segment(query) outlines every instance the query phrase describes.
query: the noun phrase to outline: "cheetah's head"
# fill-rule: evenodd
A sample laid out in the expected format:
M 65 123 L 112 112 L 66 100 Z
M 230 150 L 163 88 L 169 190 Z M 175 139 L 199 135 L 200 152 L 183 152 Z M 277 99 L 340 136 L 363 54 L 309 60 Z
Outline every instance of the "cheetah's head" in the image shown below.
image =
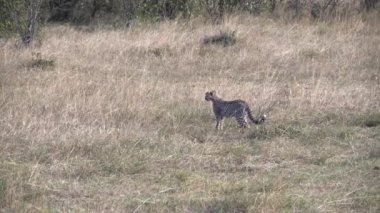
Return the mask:
M 205 93 L 205 99 L 206 101 L 210 101 L 214 99 L 216 96 L 216 91 L 214 90 L 210 91 Z

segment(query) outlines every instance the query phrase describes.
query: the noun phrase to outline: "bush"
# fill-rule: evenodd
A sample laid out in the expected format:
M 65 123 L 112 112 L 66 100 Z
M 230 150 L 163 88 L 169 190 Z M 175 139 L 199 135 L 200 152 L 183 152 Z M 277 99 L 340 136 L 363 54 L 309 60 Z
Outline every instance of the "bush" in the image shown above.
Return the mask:
M 199 13 L 202 7 L 202 1 L 196 0 L 160 0 L 162 1 L 154 0 L 144 0 L 140 3 L 135 5 L 136 9 L 136 16 L 141 19 L 148 20 L 172 19 L 180 16 L 183 17 L 189 17 L 194 14 Z
M 12 17 L 12 13 L 19 14 L 25 11 L 25 5 L 22 0 L 16 0 L 12 1 L 6 0 L 0 0 L 0 37 L 8 37 L 18 32 L 17 26 L 16 25 Z M 24 21 L 19 24 L 24 25 L 26 25 Z
M 42 58 L 41 53 L 32 53 L 33 57 L 32 61 L 29 63 L 28 67 L 33 68 L 39 68 L 43 70 L 52 69 L 54 68 L 56 64 L 54 60 L 48 59 L 46 59 Z
M 94 0 L 81 0 L 76 3 L 73 9 L 72 19 L 71 17 L 71 19 L 73 23 L 78 24 L 86 24 L 90 23 L 92 16 L 94 13 L 94 9 L 95 9 L 94 5 Z
M 361 115 L 354 119 L 353 123 L 356 125 L 364 127 L 375 127 L 380 125 L 380 113 L 371 113 L 369 114 Z
M 235 37 L 236 31 L 229 32 L 227 31 L 222 31 L 218 34 L 214 35 L 205 37 L 203 40 L 203 44 L 212 44 L 221 45 L 225 47 L 228 46 L 232 45 L 236 43 L 236 35 Z

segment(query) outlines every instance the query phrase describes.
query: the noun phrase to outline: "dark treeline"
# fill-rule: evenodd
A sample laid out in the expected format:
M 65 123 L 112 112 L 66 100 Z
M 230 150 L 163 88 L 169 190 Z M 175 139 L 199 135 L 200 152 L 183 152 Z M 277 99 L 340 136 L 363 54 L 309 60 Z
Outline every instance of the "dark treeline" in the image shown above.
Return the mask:
M 315 19 L 323 18 L 340 15 L 345 15 L 348 13 L 366 11 L 376 8 L 379 0 L 46 0 L 44 7 L 47 12 L 47 21 L 69 21 L 78 24 L 86 24 L 95 19 L 118 19 L 127 20 L 138 19 L 155 21 L 165 19 L 173 19 L 178 17 L 187 18 L 194 16 L 203 16 L 212 20 L 217 20 L 225 14 L 237 11 L 244 11 L 251 14 L 270 13 L 279 13 L 284 16 L 284 11 L 290 18 L 306 16 L 310 16 Z
M 380 6 L 380 0 L 0 0 L 0 37 L 5 37 L 15 33 L 19 33 L 24 43 L 31 39 L 37 25 L 49 22 L 66 22 L 78 25 L 94 23 L 116 24 L 127 26 L 132 20 L 153 21 L 157 21 L 168 19 L 197 17 L 201 16 L 213 22 L 218 22 L 226 14 L 236 12 L 243 12 L 255 15 L 264 14 L 270 14 L 276 17 L 287 19 L 295 19 L 305 17 L 315 20 L 319 20 L 334 17 L 346 16 L 372 10 L 379 10 Z
M 377 7 L 379 0 L 42 0 L 41 5 L 42 9 L 41 13 L 45 21 L 66 21 L 81 24 L 90 23 L 93 19 L 102 18 L 122 18 L 128 20 L 137 19 L 135 18 L 152 20 L 171 19 L 179 17 L 187 18 L 200 15 L 216 19 L 227 13 L 235 11 L 245 11 L 252 14 L 259 14 L 264 12 L 268 12 L 272 13 L 281 10 L 290 13 L 295 16 L 301 16 L 310 15 L 314 18 L 320 18 L 325 16 L 342 14 L 348 12 L 360 12 L 360 10 L 370 10 Z M 22 7 L 23 2 L 33 1 L 31 0 L 0 0 L 1 16 L 7 16 L 7 11 Z

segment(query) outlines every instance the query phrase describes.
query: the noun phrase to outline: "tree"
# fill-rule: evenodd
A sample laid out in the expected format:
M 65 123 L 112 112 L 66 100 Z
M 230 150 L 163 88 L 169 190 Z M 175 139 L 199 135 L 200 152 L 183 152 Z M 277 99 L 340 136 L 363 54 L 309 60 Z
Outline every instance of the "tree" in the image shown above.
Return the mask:
M 26 16 L 24 20 L 25 24 L 24 26 L 21 26 L 19 17 L 16 13 L 12 12 L 12 17 L 18 29 L 18 32 L 20 36 L 22 41 L 22 45 L 26 47 L 27 46 L 33 41 L 34 37 L 37 27 L 38 16 L 41 8 L 42 0 L 25 0 L 26 7 L 27 11 L 26 12 Z

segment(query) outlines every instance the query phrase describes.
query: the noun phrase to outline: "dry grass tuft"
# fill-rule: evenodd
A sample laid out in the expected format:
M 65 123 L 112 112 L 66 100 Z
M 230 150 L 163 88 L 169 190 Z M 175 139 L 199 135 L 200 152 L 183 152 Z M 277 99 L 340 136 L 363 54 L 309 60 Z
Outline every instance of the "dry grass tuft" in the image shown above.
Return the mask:
M 67 26 L 48 26 L 45 30 L 46 39 L 41 46 L 22 50 L 13 49 L 13 41 L 1 42 L 0 66 L 0 208 L 6 211 L 36 211 L 197 212 L 378 212 L 380 208 L 378 173 L 379 161 L 380 63 L 379 24 L 359 18 L 331 23 L 286 23 L 257 17 L 229 16 L 219 25 L 205 24 L 195 20 L 186 23 L 179 21 L 165 22 L 144 26 L 134 25 L 124 30 L 95 29 L 90 33 Z M 209 104 L 204 101 L 204 92 L 214 88 L 226 99 L 243 99 L 249 103 L 256 115 L 262 112 L 268 114 L 267 124 L 240 131 L 233 120 L 227 120 L 223 132 L 214 132 L 214 119 Z M 230 46 L 202 45 L 202 38 L 225 29 L 237 30 L 235 45 Z

